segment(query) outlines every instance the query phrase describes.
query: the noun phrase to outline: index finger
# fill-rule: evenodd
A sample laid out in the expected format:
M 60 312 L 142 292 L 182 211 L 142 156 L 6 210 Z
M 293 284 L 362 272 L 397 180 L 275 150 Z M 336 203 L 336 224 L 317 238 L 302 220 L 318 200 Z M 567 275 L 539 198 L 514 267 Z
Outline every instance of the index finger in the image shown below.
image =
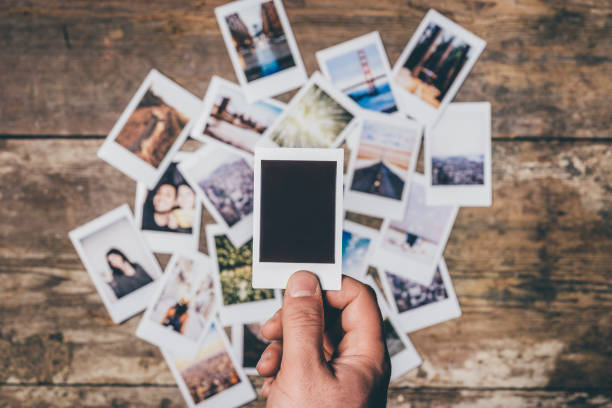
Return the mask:
M 330 306 L 341 310 L 340 321 L 342 329 L 345 333 L 338 347 L 338 354 L 367 356 L 377 361 L 383 361 L 385 352 L 383 328 L 381 315 L 373 289 L 367 285 L 347 276 L 343 276 L 342 283 L 342 290 L 325 292 L 327 302 Z

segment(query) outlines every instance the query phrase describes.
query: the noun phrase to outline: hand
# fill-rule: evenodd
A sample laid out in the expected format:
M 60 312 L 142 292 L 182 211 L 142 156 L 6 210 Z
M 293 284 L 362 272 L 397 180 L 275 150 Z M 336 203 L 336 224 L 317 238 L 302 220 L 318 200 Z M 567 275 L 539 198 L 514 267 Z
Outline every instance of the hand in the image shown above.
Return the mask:
M 288 283 L 282 307 L 262 328 L 262 335 L 273 341 L 262 354 L 257 367 L 258 373 L 266 378 L 262 390 L 263 395 L 268 401 L 268 406 L 276 408 L 327 407 L 385 407 L 390 374 L 390 361 L 384 339 L 381 316 L 373 290 L 368 286 L 344 275 L 341 291 L 327 291 L 323 296 L 318 280 L 314 274 L 302 270 L 292 275 Z

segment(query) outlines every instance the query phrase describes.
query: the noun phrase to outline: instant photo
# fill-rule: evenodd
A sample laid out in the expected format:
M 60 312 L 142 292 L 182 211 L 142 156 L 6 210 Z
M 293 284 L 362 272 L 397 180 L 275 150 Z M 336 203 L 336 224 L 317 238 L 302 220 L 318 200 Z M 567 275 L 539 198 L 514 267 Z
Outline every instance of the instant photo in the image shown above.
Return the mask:
M 233 2 L 216 8 L 215 13 L 236 74 L 249 102 L 280 94 L 300 86 L 306 81 L 307 77 L 299 51 L 281 0 L 243 0 Z
M 404 332 L 396 317 L 389 309 L 385 301 L 374 280 L 369 276 L 365 278 L 364 282 L 374 289 L 383 321 L 383 328 L 386 345 L 391 361 L 391 381 L 412 370 L 421 365 L 422 361 L 420 356 L 409 339 Z
M 376 31 L 318 52 L 316 56 L 322 74 L 329 79 L 333 85 L 357 103 L 361 108 L 384 113 L 393 113 L 398 111 L 395 95 L 395 86 L 390 79 L 390 66 L 379 33 Z
M 153 189 L 171 161 L 174 154 L 188 137 L 191 121 L 199 113 L 201 101 L 196 97 L 157 71 L 152 69 L 109 134 L 99 151 L 98 156 L 148 188 Z
M 281 307 L 281 297 L 278 291 L 271 289 L 254 288 L 251 283 L 253 279 L 253 255 L 252 240 L 239 247 L 234 246 L 228 237 L 226 232 L 222 226 L 214 225 L 208 225 L 206 229 L 208 248 L 209 253 L 212 259 L 213 270 L 216 276 L 215 285 L 217 296 L 219 313 L 221 321 L 225 326 L 239 323 L 259 321 L 267 319 Z
M 156 281 L 161 275 L 161 270 L 154 256 L 137 230 L 130 210 L 127 205 L 123 205 L 88 223 L 70 232 L 69 236 L 113 321 L 119 323 L 127 319 L 145 308 L 155 290 Z
M 182 395 L 188 407 L 194 408 L 235 407 L 243 405 L 255 399 L 256 394 L 245 373 L 237 363 L 226 335 L 219 323 L 215 321 L 210 330 L 199 346 L 195 355 L 189 350 L 161 348 L 162 353 L 178 385 Z
M 342 262 L 342 189 L 343 149 L 293 149 L 257 148 L 255 154 L 254 259 L 253 288 L 284 288 L 290 275 L 297 270 L 304 269 L 317 274 L 323 289 L 340 290 Z
M 451 103 L 434 127 L 426 132 L 425 145 L 425 175 L 427 179 L 427 204 L 432 205 L 490 206 L 492 201 L 491 148 L 491 108 L 487 101 L 477 103 Z
M 201 148 L 191 157 L 180 164 L 179 169 L 196 191 L 197 196 L 201 200 L 217 223 L 224 226 L 227 230 L 227 234 L 234 245 L 241 246 L 252 238 L 253 194 L 254 193 L 252 159 L 222 146 L 212 145 L 206 145 Z
M 162 348 L 171 349 L 190 349 L 195 352 L 211 324 L 216 310 L 216 304 L 214 284 L 214 275 L 209 258 L 205 255 L 195 251 L 180 251 L 173 255 L 168 264 L 155 294 L 152 298 L 137 329 L 137 336 Z
M 425 181 L 423 175 L 415 174 L 411 183 L 406 207 L 402 218 L 397 220 L 386 220 L 382 229 L 380 243 L 375 253 L 374 263 L 391 272 L 426 285 L 430 284 L 437 265 L 440 260 L 458 210 L 457 206 L 427 206 L 425 202 Z
M 397 320 L 404 332 L 409 333 L 449 320 L 461 317 L 461 311 L 444 259 L 439 263 L 433 278 L 429 285 L 424 285 L 390 272 L 385 272 L 381 269 L 383 277 L 383 287 L 393 310 L 398 315 Z
M 271 342 L 261 334 L 261 329 L 265 321 L 261 322 L 254 322 L 234 325 L 232 328 L 232 343 L 237 361 L 242 363 L 243 370 L 249 375 L 259 375 L 256 369 L 256 366 L 262 354 Z
M 189 157 L 192 153 L 178 152 L 175 157 L 156 185 L 152 190 L 148 190 L 144 184 L 138 182 L 136 192 L 135 215 L 136 222 L 150 248 L 156 253 L 171 253 L 177 250 L 197 250 L 199 241 L 201 210 L 201 205 L 197 202 L 195 191 L 183 176 L 177 168 L 178 162 Z
M 213 76 L 204 99 L 202 111 L 191 132 L 191 136 L 195 139 L 207 142 L 220 143 L 226 146 L 230 146 L 241 152 L 245 152 L 252 155 L 256 144 L 268 128 L 280 115 L 285 108 L 285 104 L 272 99 L 263 99 L 253 103 L 249 103 L 242 89 L 237 85 L 217 76 Z
M 283 113 L 266 132 L 258 144 L 262 147 L 315 148 L 327 148 L 340 146 L 354 123 L 360 108 L 348 97 L 333 87 L 319 72 L 315 72 L 308 81 L 293 98 Z
M 352 148 L 345 193 L 345 209 L 377 217 L 387 217 L 393 219 L 401 218 L 408 196 L 408 189 L 416 164 L 421 137 L 421 127 L 417 122 L 398 116 L 391 117 L 383 114 L 372 112 L 364 112 L 358 131 L 359 136 L 356 147 Z
M 401 54 L 392 71 L 392 78 L 398 89 L 398 98 L 403 111 L 424 125 L 433 125 L 446 106 L 453 98 L 485 47 L 486 42 L 435 11 L 430 10 L 419 25 L 415 33 Z
M 378 236 L 378 231 L 357 223 L 345 220 L 343 224 L 342 237 L 342 273 L 359 280 L 363 280 L 368 268 L 369 262 L 376 247 Z

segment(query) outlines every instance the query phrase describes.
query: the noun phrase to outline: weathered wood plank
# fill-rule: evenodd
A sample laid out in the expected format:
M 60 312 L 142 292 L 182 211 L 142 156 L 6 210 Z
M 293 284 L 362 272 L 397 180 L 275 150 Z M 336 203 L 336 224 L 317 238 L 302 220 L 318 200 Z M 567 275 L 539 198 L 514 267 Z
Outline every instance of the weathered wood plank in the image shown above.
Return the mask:
M 211 74 L 217 74 L 235 80 L 212 9 L 224 1 L 100 1 L 94 2 L 53 0 L 32 2 L 4 1 L 0 11 L 0 72 L 4 81 L 0 91 L 0 134 L 73 135 L 103 135 L 107 133 L 149 69 L 156 67 L 199 96 L 203 95 Z M 487 40 L 489 45 L 458 95 L 458 100 L 491 100 L 493 108 L 493 137 L 574 137 L 609 138 L 612 124 L 608 108 L 612 91 L 611 36 L 612 15 L 610 2 L 586 2 L 578 0 L 559 2 L 494 0 L 450 2 L 435 5 L 440 11 Z M 380 30 L 390 59 L 393 64 L 431 3 L 423 0 L 411 2 L 348 0 L 334 1 L 285 1 L 288 13 L 308 71 L 313 72 L 317 67 L 314 54 L 317 50 L 374 30 Z
M 464 314 L 461 319 L 418 332 L 410 336 L 424 359 L 423 367 L 402 377 L 394 386 L 457 387 L 534 387 L 607 389 L 612 359 L 612 318 L 609 312 L 612 305 L 612 194 L 612 151 L 609 143 L 494 142 L 494 207 L 461 209 L 445 254 Z M 95 157 L 101 140 L 50 140 L 0 140 L 0 226 L 0 383 L 125 384 L 172 384 L 173 380 L 156 348 L 134 337 L 138 318 L 114 327 L 68 239 L 67 231 L 133 198 L 134 182 Z
M 540 390 L 481 390 L 459 389 L 422 389 L 401 388 L 389 390 L 388 408 L 462 407 L 507 408 L 554 408 L 567 406 L 591 408 L 612 407 L 612 397 L 609 393 L 603 392 L 550 391 Z M 58 407 L 77 406 L 86 408 L 101 407 L 159 407 L 168 408 L 185 406 L 177 387 L 164 387 L 154 386 L 150 387 L 102 386 L 45 386 L 0 386 L 0 408 L 25 407 Z M 247 406 L 254 408 L 266 406 L 261 398 Z

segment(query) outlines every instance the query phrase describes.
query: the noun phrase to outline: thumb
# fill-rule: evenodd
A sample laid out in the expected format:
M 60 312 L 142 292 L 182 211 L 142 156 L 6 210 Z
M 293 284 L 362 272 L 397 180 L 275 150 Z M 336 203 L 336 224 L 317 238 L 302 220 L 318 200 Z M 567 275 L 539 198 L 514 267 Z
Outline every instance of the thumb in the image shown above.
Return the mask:
M 323 351 L 323 337 L 324 323 L 322 294 L 318 279 L 314 274 L 306 271 L 299 271 L 290 276 L 284 298 L 282 313 L 283 343 L 283 353 L 281 365 L 281 370 L 290 374 L 300 374 L 323 366 L 324 362 Z

